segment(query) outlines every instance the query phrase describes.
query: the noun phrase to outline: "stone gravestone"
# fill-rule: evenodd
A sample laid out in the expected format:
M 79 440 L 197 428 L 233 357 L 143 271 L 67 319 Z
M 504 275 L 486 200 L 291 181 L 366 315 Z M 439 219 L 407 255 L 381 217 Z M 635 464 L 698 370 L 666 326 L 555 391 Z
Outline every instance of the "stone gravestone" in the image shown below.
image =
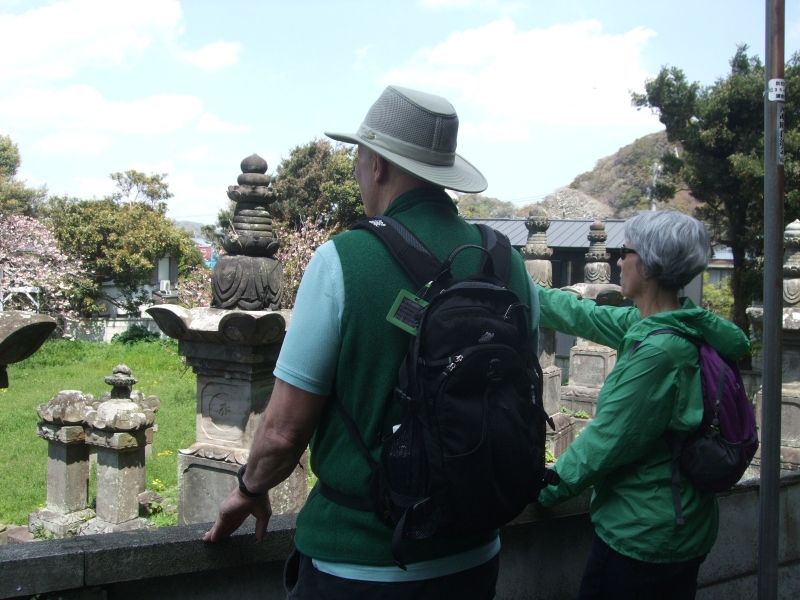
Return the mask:
M 103 394 L 99 400 L 84 407 L 83 416 L 87 444 L 95 447 L 97 458 L 97 484 L 96 517 L 80 527 L 78 535 L 127 531 L 152 527 L 151 522 L 139 517 L 139 494 L 143 492 L 146 479 L 145 460 L 145 448 L 152 440 L 155 414 L 161 404 L 156 396 L 146 396 L 131 389 L 136 381 L 127 365 L 118 365 L 104 381 L 113 387 L 111 392 Z
M 781 360 L 782 365 L 780 455 L 781 469 L 793 471 L 800 470 L 800 220 L 796 220 L 787 226 L 784 232 L 783 294 Z M 749 307 L 747 311 L 753 330 L 753 337 L 758 341 L 762 341 L 764 312 L 763 307 Z M 763 395 L 760 389 L 756 395 L 757 424 L 762 422 Z M 764 357 L 760 349 L 754 358 L 754 363 L 758 365 L 763 364 Z M 754 465 L 760 465 L 760 449 L 753 461 Z
M 197 376 L 196 441 L 188 448 L 181 450 L 178 458 L 179 478 L 178 519 L 181 524 L 208 522 L 216 518 L 220 503 L 236 485 L 236 472 L 247 460 L 250 445 L 274 385 L 273 369 L 283 340 L 290 312 L 273 310 L 279 305 L 282 283 L 282 266 L 274 257 L 279 245 L 273 231 L 267 206 L 274 201 L 265 161 L 255 154 L 242 161 L 238 185 L 228 188 L 228 197 L 237 203 L 231 229 L 222 236 L 222 245 L 229 254 L 219 258 L 212 275 L 213 298 L 212 307 L 187 309 L 180 306 L 162 305 L 151 307 L 148 311 L 165 334 L 179 340 L 179 350 Z M 298 512 L 308 495 L 306 460 L 305 454 L 300 466 L 284 483 L 270 491 L 273 513 L 277 514 Z
M 590 417 L 594 416 L 597 397 L 605 379 L 616 363 L 616 350 L 579 337 L 570 351 L 569 381 L 567 386 L 562 387 L 561 400 L 571 412 L 585 411 Z M 584 282 L 563 288 L 577 294 L 581 297 L 591 299 L 603 304 L 620 305 L 623 299 L 620 286 L 610 283 L 610 265 L 605 243 L 607 237 L 604 224 L 598 220 L 590 225 L 589 241 L 591 245 L 586 255 L 586 264 L 584 270 Z
M 95 511 L 88 507 L 88 490 L 90 466 L 89 459 L 89 448 L 86 444 L 82 417 L 85 407 L 92 403 L 94 397 L 75 390 L 64 390 L 55 395 L 51 400 L 37 408 L 37 413 L 41 420 L 38 425 L 38 435 L 48 442 L 47 490 L 46 507 L 29 515 L 28 528 L 31 533 L 48 532 L 58 538 L 76 535 L 80 526 L 95 516 Z

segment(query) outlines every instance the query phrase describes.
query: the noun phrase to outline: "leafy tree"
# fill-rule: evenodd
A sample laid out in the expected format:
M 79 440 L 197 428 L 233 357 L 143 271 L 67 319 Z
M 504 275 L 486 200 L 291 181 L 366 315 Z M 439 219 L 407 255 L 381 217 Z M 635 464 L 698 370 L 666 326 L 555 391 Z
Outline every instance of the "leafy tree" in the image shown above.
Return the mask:
M 713 284 L 710 281 L 710 274 L 707 272 L 703 274 L 703 296 L 702 303 L 703 307 L 726 319 L 731 319 L 732 315 L 733 302 L 733 298 L 730 287 L 730 279 L 726 277 L 717 283 Z
M 733 271 L 731 286 L 734 299 L 733 320 L 747 331 L 746 308 L 760 291 L 760 257 L 763 251 L 763 113 L 764 68 L 757 56 L 748 56 L 746 46 L 740 46 L 731 60 L 729 74 L 707 87 L 688 82 L 684 73 L 676 67 L 664 67 L 655 79 L 645 82 L 645 94 L 633 94 L 633 103 L 640 107 L 649 107 L 658 113 L 671 142 L 680 143 L 683 151 L 678 155 L 667 153 L 662 158 L 665 171 L 685 181 L 694 197 L 701 202 L 696 214 L 707 223 L 715 242 L 729 246 L 733 255 Z M 797 103 L 785 103 L 785 216 L 789 222 L 800 216 L 800 131 L 799 127 L 800 107 Z M 800 93 L 800 54 L 795 54 L 786 64 L 787 97 Z M 664 186 L 656 191 L 662 199 L 676 192 L 673 186 Z
M 465 218 L 510 218 L 514 216 L 517 208 L 513 203 L 502 201 L 496 198 L 484 196 L 480 194 L 462 194 L 458 196 L 457 203 L 459 214 Z
M 0 214 L 14 214 L 31 216 L 35 215 L 39 207 L 46 197 L 46 188 L 29 188 L 15 178 L 17 174 L 21 161 L 18 147 L 9 136 L 0 135 Z
M 143 202 L 162 213 L 166 213 L 166 201 L 173 196 L 165 180 L 167 174 L 155 174 L 147 175 L 135 170 L 128 170 L 123 173 L 119 172 L 111 173 L 110 178 L 117 183 L 118 190 L 112 196 L 115 201 L 120 202 L 126 199 L 131 202 Z
M 304 145 L 295 147 L 287 158 L 278 165 L 272 185 L 276 200 L 270 207 L 271 215 L 299 230 L 306 219 L 311 218 L 318 225 L 328 228 L 345 229 L 364 216 L 359 190 L 353 175 L 355 153 L 353 147 L 341 145 L 334 148 L 327 140 L 316 139 Z
M 150 282 L 154 266 L 162 256 L 171 256 L 177 258 L 180 274 L 186 274 L 193 267 L 201 263 L 202 259 L 188 233 L 177 228 L 165 215 L 165 200 L 171 196 L 162 175 L 145 176 L 135 171 L 128 171 L 124 174 L 116 173 L 111 177 L 118 182 L 119 192 L 110 197 L 100 200 L 83 200 L 60 197 L 49 198 L 46 212 L 62 250 L 83 260 L 92 277 L 95 287 L 86 290 L 82 300 L 84 314 L 99 310 L 99 301 L 104 300 L 115 304 L 130 312 L 135 312 L 148 298 L 142 286 Z M 101 283 L 112 280 L 123 295 L 120 301 L 103 294 Z M 137 197 L 144 197 L 145 201 L 135 200 L 119 203 L 135 191 Z

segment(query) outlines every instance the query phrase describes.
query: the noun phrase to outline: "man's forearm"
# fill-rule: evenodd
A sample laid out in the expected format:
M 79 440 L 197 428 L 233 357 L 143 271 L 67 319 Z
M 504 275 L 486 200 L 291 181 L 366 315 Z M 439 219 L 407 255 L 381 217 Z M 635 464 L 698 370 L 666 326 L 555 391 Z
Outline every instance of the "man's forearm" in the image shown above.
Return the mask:
M 255 492 L 265 492 L 282 482 L 293 472 L 308 444 L 324 407 L 325 397 L 310 393 L 277 379 L 272 395 L 258 427 L 250 451 L 246 472 L 243 479 L 248 490 Z

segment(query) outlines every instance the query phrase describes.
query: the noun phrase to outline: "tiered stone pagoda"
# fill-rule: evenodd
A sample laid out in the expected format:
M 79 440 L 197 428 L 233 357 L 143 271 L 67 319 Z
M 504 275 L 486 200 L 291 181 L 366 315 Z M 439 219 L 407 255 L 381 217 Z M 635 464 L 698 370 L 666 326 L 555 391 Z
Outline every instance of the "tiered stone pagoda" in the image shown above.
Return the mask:
M 227 195 L 235 204 L 234 214 L 228 231 L 221 236 L 221 243 L 227 254 L 220 257 L 215 265 L 212 279 L 213 289 L 212 307 L 224 309 L 263 310 L 277 308 L 282 286 L 282 268 L 280 262 L 273 258 L 279 247 L 279 243 L 274 234 L 272 219 L 267 208 L 274 200 L 270 185 L 271 179 L 266 173 L 269 164 L 259 156 L 254 154 L 241 161 L 241 173 L 237 179 L 238 185 L 229 187 Z
M 573 412 L 584 412 L 593 417 L 598 394 L 606 377 L 616 363 L 616 350 L 579 337 L 570 351 L 569 384 L 561 388 L 561 399 L 567 409 Z M 585 256 L 584 281 L 564 288 L 577 294 L 581 297 L 591 299 L 600 304 L 620 305 L 623 300 L 620 286 L 610 283 L 611 270 L 609 261 L 610 257 L 605 244 L 607 237 L 604 224 L 598 220 L 590 225 L 588 237 L 590 244 L 589 249 Z
M 283 340 L 290 311 L 277 311 L 282 288 L 282 266 L 274 257 L 279 245 L 268 208 L 274 200 L 265 160 L 255 154 L 242 160 L 238 184 L 228 188 L 228 197 L 236 203 L 230 231 L 220 238 L 227 255 L 219 258 L 212 275 L 213 306 L 189 309 L 175 305 L 158 305 L 147 309 L 165 334 L 179 340 L 179 350 L 197 376 L 196 441 L 188 448 L 181 450 L 178 459 L 179 477 L 178 520 L 183 524 L 214 521 L 219 504 L 236 484 L 235 474 L 241 464 L 246 463 L 250 445 L 274 385 L 273 369 Z M 274 514 L 297 512 L 304 502 L 308 490 L 306 472 L 299 468 L 285 483 L 270 492 Z
M 552 251 L 547 242 L 547 231 L 550 221 L 545 209 L 537 205 L 531 209 L 525 223 L 528 233 L 527 243 L 523 251 L 523 255 L 528 273 L 535 282 L 543 287 L 552 288 L 552 264 L 550 259 Z M 560 409 L 561 369 L 555 365 L 555 330 L 541 328 L 539 336 L 539 360 L 543 373 L 543 401 L 545 410 L 550 414 L 557 414 Z

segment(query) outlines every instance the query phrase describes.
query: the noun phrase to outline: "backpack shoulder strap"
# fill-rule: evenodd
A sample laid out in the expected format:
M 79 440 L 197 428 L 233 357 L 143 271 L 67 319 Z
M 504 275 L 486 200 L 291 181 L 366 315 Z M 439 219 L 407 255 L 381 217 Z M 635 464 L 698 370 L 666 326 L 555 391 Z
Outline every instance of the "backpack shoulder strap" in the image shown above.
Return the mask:
M 357 229 L 364 229 L 370 231 L 382 241 L 395 259 L 402 267 L 412 280 L 417 288 L 421 288 L 435 279 L 441 273 L 442 265 L 420 240 L 406 227 L 395 219 L 384 215 L 359 221 L 352 228 Z
M 481 233 L 482 243 L 483 247 L 487 249 L 492 261 L 495 276 L 508 285 L 510 279 L 511 263 L 511 245 L 508 237 L 485 224 L 478 224 L 477 226 Z M 487 271 L 486 266 L 487 255 L 484 254 L 482 260 L 481 271 L 485 273 Z

